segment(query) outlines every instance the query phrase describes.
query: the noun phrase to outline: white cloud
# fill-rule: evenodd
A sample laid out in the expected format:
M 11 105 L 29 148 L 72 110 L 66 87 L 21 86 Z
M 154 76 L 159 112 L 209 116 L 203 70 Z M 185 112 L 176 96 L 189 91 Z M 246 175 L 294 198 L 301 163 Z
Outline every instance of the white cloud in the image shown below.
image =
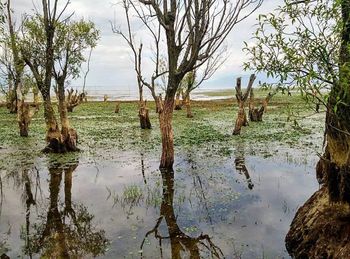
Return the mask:
M 123 27 L 124 17 L 123 11 L 119 5 L 113 5 L 114 0 L 108 1 L 84 0 L 72 0 L 67 10 L 67 13 L 74 12 L 77 19 L 82 17 L 94 21 L 101 32 L 101 39 L 92 56 L 90 73 L 88 77 L 87 85 L 95 86 L 99 86 L 103 89 L 130 89 L 130 87 L 136 86 L 135 76 L 129 49 L 120 36 L 112 33 L 110 21 L 115 21 Z M 217 72 L 210 81 L 205 84 L 209 87 L 228 87 L 234 84 L 234 77 L 250 72 L 244 72 L 242 66 L 243 62 L 247 60 L 246 54 L 242 50 L 244 41 L 251 42 L 251 36 L 254 30 L 253 26 L 259 13 L 265 13 L 270 12 L 282 2 L 281 0 L 265 0 L 261 8 L 249 18 L 237 25 L 226 40 L 229 56 L 226 62 Z M 17 0 L 12 3 L 18 21 L 22 13 L 33 13 L 33 2 L 40 11 L 41 5 L 41 1 L 37 0 Z M 145 37 L 145 31 L 139 30 L 136 36 L 141 36 L 145 45 L 148 41 Z M 81 85 L 82 79 L 72 81 L 72 85 Z M 144 59 L 146 69 L 150 67 Z M 66 1 L 60 1 L 62 4 Z

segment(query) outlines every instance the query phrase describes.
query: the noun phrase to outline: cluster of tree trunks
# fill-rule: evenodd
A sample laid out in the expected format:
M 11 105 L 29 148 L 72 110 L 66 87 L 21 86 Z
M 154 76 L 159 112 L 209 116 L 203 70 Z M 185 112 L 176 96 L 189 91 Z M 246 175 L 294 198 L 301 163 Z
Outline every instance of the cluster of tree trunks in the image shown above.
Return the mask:
M 243 95 L 241 87 L 241 78 L 237 78 L 236 88 L 236 98 L 238 105 L 238 113 L 236 121 L 234 130 L 233 131 L 233 135 L 239 135 L 243 126 L 247 126 L 249 125 L 245 109 L 247 100 L 249 95 L 249 102 L 248 106 L 249 110 L 249 117 L 250 121 L 257 122 L 261 122 L 263 115 L 267 110 L 267 106 L 273 96 L 277 93 L 276 91 L 268 93 L 268 94 L 262 102 L 261 107 L 255 107 L 254 101 L 253 84 L 256 78 L 255 74 L 251 74 L 249 82 L 247 87 Z

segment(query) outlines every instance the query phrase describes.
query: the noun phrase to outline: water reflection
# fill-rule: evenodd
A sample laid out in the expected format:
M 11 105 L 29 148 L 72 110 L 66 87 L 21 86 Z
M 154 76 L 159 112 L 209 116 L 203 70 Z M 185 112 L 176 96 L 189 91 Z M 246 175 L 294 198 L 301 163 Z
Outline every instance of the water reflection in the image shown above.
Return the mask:
M 24 181 L 26 193 L 26 203 L 27 207 L 26 214 L 26 234 L 21 238 L 25 238 L 25 254 L 31 257 L 34 252 L 40 254 L 44 257 L 55 258 L 71 258 L 69 257 L 79 258 L 89 254 L 96 256 L 104 253 L 108 244 L 108 240 L 106 239 L 104 230 L 98 230 L 93 227 L 92 222 L 94 216 L 88 212 L 87 207 L 80 203 L 76 203 L 72 201 L 73 172 L 78 166 L 78 160 L 68 164 L 63 164 L 52 162 L 49 167 L 49 205 L 44 213 L 39 214 L 39 221 L 34 223 L 30 229 L 30 206 L 35 204 L 29 183 L 29 181 Z M 64 203 L 60 202 L 60 187 L 64 176 Z M 31 228 L 33 233 L 29 233 Z
M 160 258 L 164 258 L 162 245 L 162 241 L 170 239 L 171 253 L 171 258 L 200 258 L 203 253 L 207 254 L 214 258 L 222 258 L 223 254 L 220 248 L 213 243 L 208 235 L 202 234 L 196 237 L 192 237 L 183 232 L 177 222 L 177 217 L 175 214 L 173 203 L 174 203 L 174 171 L 161 171 L 162 181 L 162 201 L 160 207 L 160 216 L 156 222 L 154 228 L 147 232 L 141 244 L 141 250 L 142 250 L 146 240 L 152 233 L 159 242 L 160 252 Z M 162 223 L 164 219 L 168 231 L 168 235 L 164 235 L 160 233 L 160 226 Z
M 254 185 L 251 178 L 249 174 L 249 172 L 245 164 L 245 154 L 244 143 L 240 143 L 239 141 L 235 150 L 235 168 L 239 173 L 244 175 L 245 176 L 248 188 L 251 190 L 253 189 Z

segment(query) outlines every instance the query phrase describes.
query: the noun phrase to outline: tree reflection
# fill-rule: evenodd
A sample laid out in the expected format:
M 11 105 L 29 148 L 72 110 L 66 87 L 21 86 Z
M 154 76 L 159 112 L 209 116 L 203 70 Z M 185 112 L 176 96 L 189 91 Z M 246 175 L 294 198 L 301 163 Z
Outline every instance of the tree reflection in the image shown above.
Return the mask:
M 244 146 L 242 143 L 238 143 L 238 144 L 235 151 L 235 168 L 239 173 L 244 175 L 246 179 L 248 188 L 251 190 L 253 189 L 254 185 L 251 178 L 249 174 L 249 172 L 245 164 L 245 155 Z
M 49 167 L 49 204 L 46 214 L 44 213 L 39 216 L 40 221 L 33 225 L 34 232 L 31 236 L 29 233 L 29 221 L 26 225 L 27 232 L 26 233 L 26 244 L 25 253 L 30 256 L 33 253 L 41 253 L 43 257 L 54 258 L 79 258 L 90 254 L 94 256 L 104 253 L 108 244 L 104 231 L 95 229 L 92 224 L 94 216 L 88 212 L 87 208 L 82 204 L 72 202 L 72 183 L 73 173 L 79 164 L 77 160 L 72 163 L 67 164 L 51 163 Z M 63 176 L 64 178 L 64 203 L 60 203 L 60 188 Z M 28 187 L 28 203 L 30 199 L 30 187 Z
M 184 233 L 180 228 L 177 222 L 177 218 L 175 214 L 173 205 L 174 197 L 174 171 L 161 171 L 163 192 L 162 201 L 160 209 L 160 216 L 158 219 L 154 228 L 146 233 L 145 237 L 141 245 L 141 250 L 142 250 L 146 240 L 149 235 L 154 234 L 155 238 L 159 240 L 161 258 L 163 258 L 162 241 L 167 239 L 170 240 L 172 258 L 182 258 L 183 253 L 187 254 L 186 258 L 200 258 L 201 251 L 205 250 L 210 253 L 211 256 L 215 258 L 222 258 L 223 254 L 220 248 L 213 243 L 208 235 L 202 234 L 197 237 L 192 237 Z M 165 236 L 160 233 L 159 228 L 164 219 L 168 230 L 168 236 Z

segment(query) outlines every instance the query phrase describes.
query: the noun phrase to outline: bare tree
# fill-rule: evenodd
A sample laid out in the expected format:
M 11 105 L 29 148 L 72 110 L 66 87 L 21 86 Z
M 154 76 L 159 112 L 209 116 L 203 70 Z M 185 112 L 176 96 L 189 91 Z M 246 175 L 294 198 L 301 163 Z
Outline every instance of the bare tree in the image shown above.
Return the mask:
M 182 80 L 187 73 L 200 67 L 204 64 L 219 51 L 225 39 L 235 25 L 249 16 L 260 6 L 263 0 L 237 0 L 233 1 L 221 0 L 187 0 L 179 2 L 175 0 L 164 0 L 160 1 L 150 0 L 141 0 L 137 2 L 129 0 L 124 0 L 123 5 L 126 12 L 129 35 L 132 35 L 130 19 L 135 16 L 141 21 L 151 37 L 154 56 L 153 60 L 154 69 L 149 81 L 144 77 L 142 69 L 142 48 L 137 49 L 135 44 L 131 47 L 136 58 L 135 67 L 138 80 L 150 90 L 156 102 L 162 139 L 162 154 L 159 168 L 171 169 L 174 162 L 174 142 L 172 124 L 174 105 L 174 98 Z M 162 75 L 167 75 L 164 100 L 156 95 L 155 86 Z M 163 60 L 166 68 L 162 70 Z
M 254 74 L 251 74 L 249 82 L 244 94 L 242 93 L 241 86 L 241 78 L 237 78 L 236 89 L 236 97 L 238 105 L 238 113 L 236 121 L 234 130 L 233 131 L 233 135 L 239 135 L 241 131 L 242 126 L 248 126 L 248 122 L 247 117 L 245 110 L 246 101 L 247 101 L 249 95 L 256 77 Z
M 179 102 L 179 97 L 182 93 L 183 103 L 186 107 L 186 115 L 188 119 L 193 117 L 191 105 L 191 93 L 202 85 L 202 83 L 211 78 L 214 74 L 219 68 L 226 60 L 227 55 L 224 57 L 224 52 L 225 54 L 228 48 L 224 47 L 218 52 L 214 54 L 216 55 L 207 60 L 203 66 L 203 69 L 199 68 L 196 69 L 187 73 L 183 79 L 178 89 L 176 94 L 175 105 L 175 110 L 179 108 L 180 103 Z

